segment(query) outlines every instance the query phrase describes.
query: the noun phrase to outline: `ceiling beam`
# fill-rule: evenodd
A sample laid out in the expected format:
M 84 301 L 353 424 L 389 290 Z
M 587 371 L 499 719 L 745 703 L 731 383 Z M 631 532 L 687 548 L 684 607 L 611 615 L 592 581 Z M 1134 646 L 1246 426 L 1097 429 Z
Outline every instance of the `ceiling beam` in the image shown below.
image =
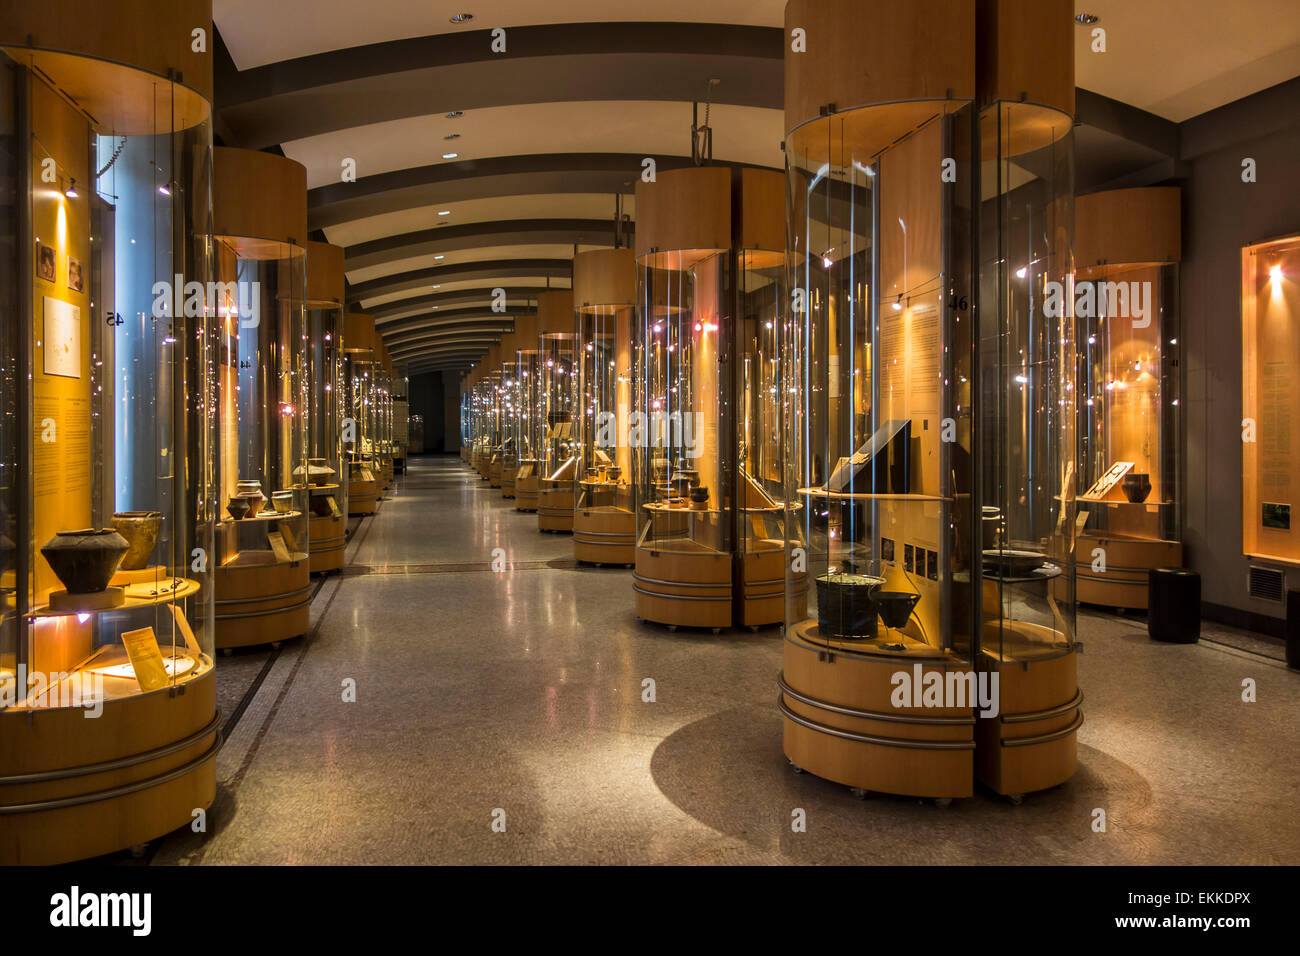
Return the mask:
M 217 117 L 236 145 L 255 149 L 340 130 L 417 116 L 522 104 L 595 100 L 710 100 L 721 104 L 781 108 L 783 95 L 783 31 L 777 28 L 727 24 L 655 22 L 593 22 L 510 27 L 506 53 L 493 53 L 489 30 L 402 39 L 327 52 L 237 72 L 232 61 L 217 60 Z
M 461 225 L 448 225 L 391 236 L 345 247 L 345 269 L 364 269 L 419 257 L 471 249 L 521 245 L 577 245 L 614 246 L 617 226 L 612 220 L 574 219 L 531 219 L 472 223 Z
M 516 155 L 435 163 L 361 177 L 356 182 L 322 185 L 308 190 L 309 229 L 317 229 L 414 208 L 478 199 L 558 193 L 633 194 L 642 173 L 643 154 L 613 153 L 520 154 Z M 690 156 L 655 156 L 658 171 L 691 166 Z M 740 166 L 744 164 L 714 163 L 723 166 Z M 688 146 L 683 128 L 683 148 Z

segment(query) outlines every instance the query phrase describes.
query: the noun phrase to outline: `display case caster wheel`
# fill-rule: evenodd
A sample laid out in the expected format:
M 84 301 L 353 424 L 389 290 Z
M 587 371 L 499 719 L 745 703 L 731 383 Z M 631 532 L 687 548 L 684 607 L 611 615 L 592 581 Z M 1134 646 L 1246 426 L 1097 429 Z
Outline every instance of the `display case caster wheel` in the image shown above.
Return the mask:
M 679 627 L 676 625 L 671 625 L 671 624 L 667 626 L 669 631 L 675 633 Z
M 1024 795 L 1016 793 L 1018 794 L 1007 794 L 1006 797 L 1009 803 L 1014 806 L 1019 806 L 1023 803 Z
M 934 805 L 939 808 L 946 808 L 950 806 L 952 802 L 952 798 L 948 797 L 941 797 L 939 798 L 934 798 Z
M 227 647 L 222 649 L 222 655 L 226 657 L 230 657 L 233 653 L 233 648 Z
M 281 641 L 274 641 L 270 643 L 270 648 L 278 650 L 281 646 Z
M 867 789 L 854 787 L 849 789 L 853 797 L 860 800 L 866 800 L 868 795 Z
M 148 849 L 148 844 L 137 844 L 130 847 L 129 852 L 132 859 L 138 860 L 144 858 Z
M 717 627 L 713 627 L 712 629 L 711 627 L 712 634 L 716 635 L 720 633 L 721 632 L 721 628 Z
M 798 774 L 803 774 L 805 771 L 799 766 L 792 761 L 789 761 L 789 765 L 793 773 Z

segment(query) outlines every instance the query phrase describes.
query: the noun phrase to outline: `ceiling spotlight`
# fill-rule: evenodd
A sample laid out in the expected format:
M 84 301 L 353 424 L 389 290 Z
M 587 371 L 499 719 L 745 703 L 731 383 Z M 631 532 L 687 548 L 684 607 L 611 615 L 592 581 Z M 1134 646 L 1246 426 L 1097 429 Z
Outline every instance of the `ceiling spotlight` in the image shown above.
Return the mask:
M 1074 18 L 1080 25 L 1091 25 L 1099 22 L 1100 17 L 1097 15 L 1089 13 L 1079 13 Z
M 460 118 L 464 115 L 463 111 L 458 110 L 454 110 L 446 113 L 446 118 L 451 119 L 455 119 Z
M 450 152 L 442 154 L 442 158 L 445 160 L 449 160 L 458 158 L 459 153 L 453 152 Z
M 437 213 L 438 216 L 449 216 L 452 212 L 449 210 L 439 210 Z
M 458 13 L 450 17 L 450 22 L 456 24 L 462 24 L 474 20 L 474 14 L 465 12 L 463 13 Z
M 170 183 L 166 183 L 159 186 L 158 191 L 161 195 L 166 196 L 170 196 L 171 194 Z
M 901 293 L 893 304 L 890 305 L 894 311 L 901 311 L 903 307 L 901 301 Z
M 78 192 L 75 186 L 75 178 L 71 178 L 69 187 L 64 192 L 65 197 L 69 199 L 74 199 L 78 198 Z
M 441 254 L 439 254 L 434 256 L 435 261 L 436 260 L 441 260 L 445 258 L 445 255 Z
M 1027 267 L 1020 267 L 1016 272 L 1017 278 L 1024 279 L 1027 275 Z

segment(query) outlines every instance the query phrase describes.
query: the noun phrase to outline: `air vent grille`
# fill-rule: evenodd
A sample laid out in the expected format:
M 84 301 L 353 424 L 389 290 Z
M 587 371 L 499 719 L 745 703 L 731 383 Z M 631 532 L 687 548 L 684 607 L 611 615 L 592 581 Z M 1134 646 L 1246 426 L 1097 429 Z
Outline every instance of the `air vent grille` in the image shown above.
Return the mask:
M 1249 593 L 1251 597 L 1278 602 L 1283 601 L 1284 589 L 1284 572 L 1273 568 L 1250 566 L 1249 571 Z

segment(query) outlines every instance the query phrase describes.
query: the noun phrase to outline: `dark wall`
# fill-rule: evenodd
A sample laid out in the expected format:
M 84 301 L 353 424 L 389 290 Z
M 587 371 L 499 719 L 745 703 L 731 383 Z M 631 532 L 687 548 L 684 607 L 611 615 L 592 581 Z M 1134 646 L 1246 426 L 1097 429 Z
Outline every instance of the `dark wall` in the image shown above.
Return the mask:
M 1278 632 L 1286 611 L 1283 604 L 1250 598 L 1247 593 L 1247 562 L 1242 552 L 1242 445 L 1241 248 L 1260 240 L 1300 231 L 1300 79 L 1295 79 L 1193 119 L 1180 126 L 1180 156 L 1188 173 L 1184 186 L 1183 256 L 1180 289 L 1183 334 L 1185 491 L 1184 524 L 1185 563 L 1202 573 L 1202 597 L 1212 615 L 1241 625 Z M 1242 183 L 1242 159 L 1249 157 L 1257 162 L 1257 183 Z M 1286 587 L 1300 587 L 1300 569 L 1290 568 Z
M 448 373 L 443 375 L 443 411 L 444 415 L 443 428 L 445 439 L 445 451 L 458 454 L 460 450 L 460 375 Z
M 444 387 L 442 374 L 438 371 L 410 376 L 408 388 L 408 395 L 411 413 L 417 413 L 423 416 L 424 424 L 424 453 L 434 453 L 446 450 L 445 443 L 443 400 Z M 458 451 L 459 447 L 457 434 L 457 444 L 451 450 Z

